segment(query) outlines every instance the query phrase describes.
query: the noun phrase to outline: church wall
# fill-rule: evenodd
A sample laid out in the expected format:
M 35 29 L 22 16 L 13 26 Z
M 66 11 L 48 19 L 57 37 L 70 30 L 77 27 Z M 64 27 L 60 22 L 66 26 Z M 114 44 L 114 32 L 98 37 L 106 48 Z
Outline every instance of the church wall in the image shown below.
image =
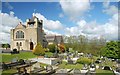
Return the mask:
M 27 40 L 29 44 L 28 43 L 27 49 L 30 50 L 30 42 L 33 42 L 34 47 L 34 49 L 37 43 L 37 34 L 36 36 L 37 32 L 37 28 L 27 28 L 26 34 L 27 32 L 26 36 Z

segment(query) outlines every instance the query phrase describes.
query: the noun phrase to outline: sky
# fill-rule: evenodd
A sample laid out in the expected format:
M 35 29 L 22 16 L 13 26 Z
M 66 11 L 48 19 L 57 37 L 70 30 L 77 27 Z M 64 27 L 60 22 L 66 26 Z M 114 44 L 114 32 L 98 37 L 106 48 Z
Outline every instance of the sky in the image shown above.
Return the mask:
M 90 2 L 89 0 L 85 0 L 85 2 L 80 2 L 77 0 L 72 1 L 68 1 L 64 2 L 64 0 L 60 0 L 59 2 L 2 2 L 2 9 L 0 15 L 0 29 L 1 27 L 0 34 L 0 43 L 10 43 L 10 29 L 14 28 L 21 22 L 24 24 L 26 24 L 26 19 L 30 18 L 34 15 L 39 18 L 39 20 L 43 19 L 43 28 L 46 34 L 51 35 L 51 34 L 58 35 L 75 36 L 84 35 L 89 38 L 94 38 L 94 37 L 98 38 L 103 37 L 107 40 L 117 40 L 118 38 L 118 2 L 108 2 L 110 1 L 102 2 Z

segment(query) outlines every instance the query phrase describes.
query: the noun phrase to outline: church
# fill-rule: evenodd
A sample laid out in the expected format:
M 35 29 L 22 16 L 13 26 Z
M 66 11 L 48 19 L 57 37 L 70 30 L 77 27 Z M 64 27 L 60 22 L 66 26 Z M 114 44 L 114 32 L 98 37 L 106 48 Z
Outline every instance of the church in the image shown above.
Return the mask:
M 47 40 L 45 38 L 45 34 L 43 30 L 43 20 L 39 20 L 36 16 L 34 16 L 30 19 L 27 19 L 26 21 L 26 25 L 24 25 L 20 22 L 14 29 L 11 29 L 11 50 L 15 49 L 20 50 L 33 50 L 39 41 L 43 47 L 46 47 L 47 45 Z

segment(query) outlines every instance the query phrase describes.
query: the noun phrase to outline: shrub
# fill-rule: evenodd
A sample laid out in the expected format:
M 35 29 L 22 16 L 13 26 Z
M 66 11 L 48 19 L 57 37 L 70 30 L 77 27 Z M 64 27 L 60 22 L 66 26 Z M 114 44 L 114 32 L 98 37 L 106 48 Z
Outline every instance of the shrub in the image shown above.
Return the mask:
M 18 54 L 20 52 L 16 50 L 18 49 L 13 49 L 13 51 L 11 51 L 11 54 Z
M 40 43 L 38 43 L 35 48 L 34 50 L 33 48 L 33 54 L 38 55 L 38 56 L 41 55 L 43 56 L 45 54 L 45 50 Z
M 55 44 L 52 44 L 48 45 L 48 48 L 50 52 L 55 53 Z
M 83 57 L 84 58 L 79 58 L 77 61 L 77 63 L 82 64 L 91 64 L 92 62 L 89 58 Z

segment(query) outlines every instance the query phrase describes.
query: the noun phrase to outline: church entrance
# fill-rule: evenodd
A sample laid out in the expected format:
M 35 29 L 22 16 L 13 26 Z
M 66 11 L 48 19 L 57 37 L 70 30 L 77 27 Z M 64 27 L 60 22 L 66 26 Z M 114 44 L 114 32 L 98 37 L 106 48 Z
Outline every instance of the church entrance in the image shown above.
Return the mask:
M 30 50 L 33 50 L 33 42 L 30 42 Z

